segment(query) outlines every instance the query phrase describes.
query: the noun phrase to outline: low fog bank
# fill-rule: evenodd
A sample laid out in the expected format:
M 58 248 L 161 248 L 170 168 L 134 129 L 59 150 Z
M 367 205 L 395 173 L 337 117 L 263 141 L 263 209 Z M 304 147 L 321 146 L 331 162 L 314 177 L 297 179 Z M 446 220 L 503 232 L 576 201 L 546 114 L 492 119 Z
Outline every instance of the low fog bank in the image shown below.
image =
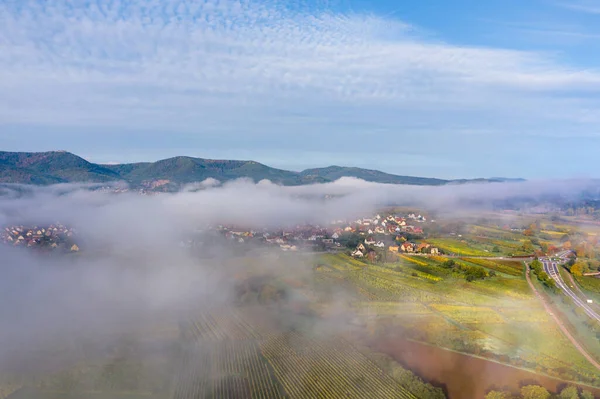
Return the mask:
M 467 208 L 470 203 L 497 201 L 517 197 L 543 198 L 549 196 L 575 198 L 593 185 L 588 181 L 562 181 L 472 184 L 432 187 L 404 186 L 369 183 L 358 179 L 344 178 L 333 183 L 294 187 L 283 187 L 264 181 L 257 184 L 244 180 L 221 184 L 213 180 L 188 187 L 177 193 L 143 196 L 133 193 L 114 193 L 96 190 L 99 185 L 64 185 L 40 187 L 3 185 L 0 192 L 0 225 L 46 225 L 57 221 L 76 229 L 84 251 L 63 257 L 36 254 L 23 248 L 0 245 L 2 276 L 0 280 L 0 319 L 3 325 L 0 335 L 0 367 L 22 366 L 35 361 L 36 350 L 53 347 L 64 337 L 85 337 L 115 330 L 120 326 L 164 318 L 173 322 L 204 305 L 229 301 L 234 290 L 233 274 L 243 271 L 243 262 L 236 267 L 235 256 L 227 246 L 217 247 L 215 259 L 198 259 L 177 244 L 191 233 L 207 225 L 224 224 L 248 227 L 274 227 L 304 223 L 325 224 L 333 220 L 370 216 L 379 206 L 393 204 L 418 206 L 445 212 Z M 336 321 L 318 327 L 325 331 L 331 330 Z M 267 266 L 277 271 L 277 259 Z

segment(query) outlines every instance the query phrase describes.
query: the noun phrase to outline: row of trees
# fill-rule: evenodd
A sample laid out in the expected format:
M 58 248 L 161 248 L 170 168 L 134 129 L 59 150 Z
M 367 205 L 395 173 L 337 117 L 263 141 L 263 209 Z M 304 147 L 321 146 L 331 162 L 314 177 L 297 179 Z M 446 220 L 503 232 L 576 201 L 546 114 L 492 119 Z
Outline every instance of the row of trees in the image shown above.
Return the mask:
M 554 280 L 548 276 L 548 275 L 543 269 L 542 263 L 538 259 L 534 259 L 529 266 L 530 268 L 537 277 L 537 279 L 541 282 L 547 287 L 554 290 L 556 287 Z
M 543 387 L 535 385 L 528 385 L 521 388 L 519 395 L 514 395 L 508 392 L 502 391 L 490 391 L 485 397 L 485 399 L 561 399 L 594 399 L 594 395 L 590 392 L 586 390 L 579 391 L 576 387 L 572 386 L 565 387 L 560 393 L 553 395 Z
M 488 273 L 483 267 L 475 266 L 470 266 L 462 264 L 456 262 L 452 259 L 449 259 L 442 264 L 443 267 L 450 269 L 457 272 L 463 273 L 466 280 L 470 282 L 477 280 L 481 280 L 489 277 L 493 277 L 497 274 L 493 270 Z

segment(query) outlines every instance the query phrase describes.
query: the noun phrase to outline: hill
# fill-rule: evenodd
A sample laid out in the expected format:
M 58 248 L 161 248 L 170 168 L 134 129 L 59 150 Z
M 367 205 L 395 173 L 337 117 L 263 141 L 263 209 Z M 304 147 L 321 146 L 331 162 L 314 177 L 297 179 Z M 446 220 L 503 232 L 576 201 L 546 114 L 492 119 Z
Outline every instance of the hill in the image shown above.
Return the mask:
M 297 172 L 274 168 L 254 161 L 224 160 L 217 160 L 180 156 L 152 162 L 110 165 L 104 165 L 92 163 L 74 154 L 64 151 L 52 151 L 48 152 L 0 152 L 0 183 L 13 183 L 45 185 L 49 184 L 75 182 L 96 182 L 125 181 L 135 187 L 161 188 L 163 190 L 176 189 L 183 184 L 202 181 L 209 178 L 225 181 L 241 178 L 249 178 L 256 182 L 266 179 L 278 184 L 291 185 L 331 182 L 343 177 L 354 177 L 372 182 L 392 184 L 427 185 L 438 185 L 476 181 L 505 181 L 501 178 L 468 180 L 453 180 L 394 175 L 375 170 L 352 167 L 332 166 L 321 168 L 308 169 L 301 172 Z
M 450 181 L 440 179 L 394 175 L 375 170 L 365 169 L 354 167 L 328 166 L 330 167 L 310 169 L 300 172 L 300 175 L 307 179 L 314 178 L 320 178 L 330 181 L 334 181 L 342 177 L 356 177 L 368 181 L 380 183 L 395 184 L 424 185 L 441 185 L 446 184 Z
M 48 184 L 70 182 L 101 182 L 119 180 L 120 175 L 103 166 L 91 163 L 80 157 L 65 151 L 52 151 L 35 153 L 25 152 L 0 152 L 0 182 L 7 183 L 40 184 Z

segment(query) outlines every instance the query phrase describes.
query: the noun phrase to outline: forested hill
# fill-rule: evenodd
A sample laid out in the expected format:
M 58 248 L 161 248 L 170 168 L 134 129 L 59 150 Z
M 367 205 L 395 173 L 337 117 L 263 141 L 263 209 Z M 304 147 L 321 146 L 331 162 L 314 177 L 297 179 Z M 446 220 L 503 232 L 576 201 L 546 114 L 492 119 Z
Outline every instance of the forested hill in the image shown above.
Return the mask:
M 175 188 L 183 184 L 202 181 L 209 178 L 225 181 L 241 178 L 247 178 L 257 181 L 267 179 L 277 184 L 290 185 L 330 182 L 343 177 L 355 177 L 371 182 L 395 184 L 426 185 L 442 185 L 450 183 L 465 183 L 473 180 L 449 180 L 388 174 L 380 171 L 350 167 L 333 166 L 322 168 L 310 169 L 300 172 L 289 171 L 275 168 L 253 161 L 217 160 L 179 156 L 158 161 L 126 164 L 106 165 L 92 163 L 74 154 L 64 151 L 51 151 L 49 152 L 0 152 L 0 183 L 45 184 L 76 182 L 96 182 L 125 181 L 134 186 L 146 186 L 150 188 L 163 187 Z M 478 179 L 474 181 L 503 181 L 495 177 L 494 179 Z

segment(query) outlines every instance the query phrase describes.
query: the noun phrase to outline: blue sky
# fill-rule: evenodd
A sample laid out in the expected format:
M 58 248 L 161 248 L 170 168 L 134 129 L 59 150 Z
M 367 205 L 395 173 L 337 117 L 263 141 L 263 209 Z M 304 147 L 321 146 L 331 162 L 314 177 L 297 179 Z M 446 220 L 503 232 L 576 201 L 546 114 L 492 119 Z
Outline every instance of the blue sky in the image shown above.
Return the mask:
M 410 0 L 402 1 L 328 0 L 279 1 L 211 0 L 0 0 L 0 149 L 18 151 L 69 150 L 95 162 L 132 162 L 181 155 L 226 159 L 251 159 L 278 167 L 295 170 L 332 164 L 375 168 L 392 173 L 447 178 L 493 176 L 539 178 L 600 176 L 595 162 L 600 149 L 600 0 Z

